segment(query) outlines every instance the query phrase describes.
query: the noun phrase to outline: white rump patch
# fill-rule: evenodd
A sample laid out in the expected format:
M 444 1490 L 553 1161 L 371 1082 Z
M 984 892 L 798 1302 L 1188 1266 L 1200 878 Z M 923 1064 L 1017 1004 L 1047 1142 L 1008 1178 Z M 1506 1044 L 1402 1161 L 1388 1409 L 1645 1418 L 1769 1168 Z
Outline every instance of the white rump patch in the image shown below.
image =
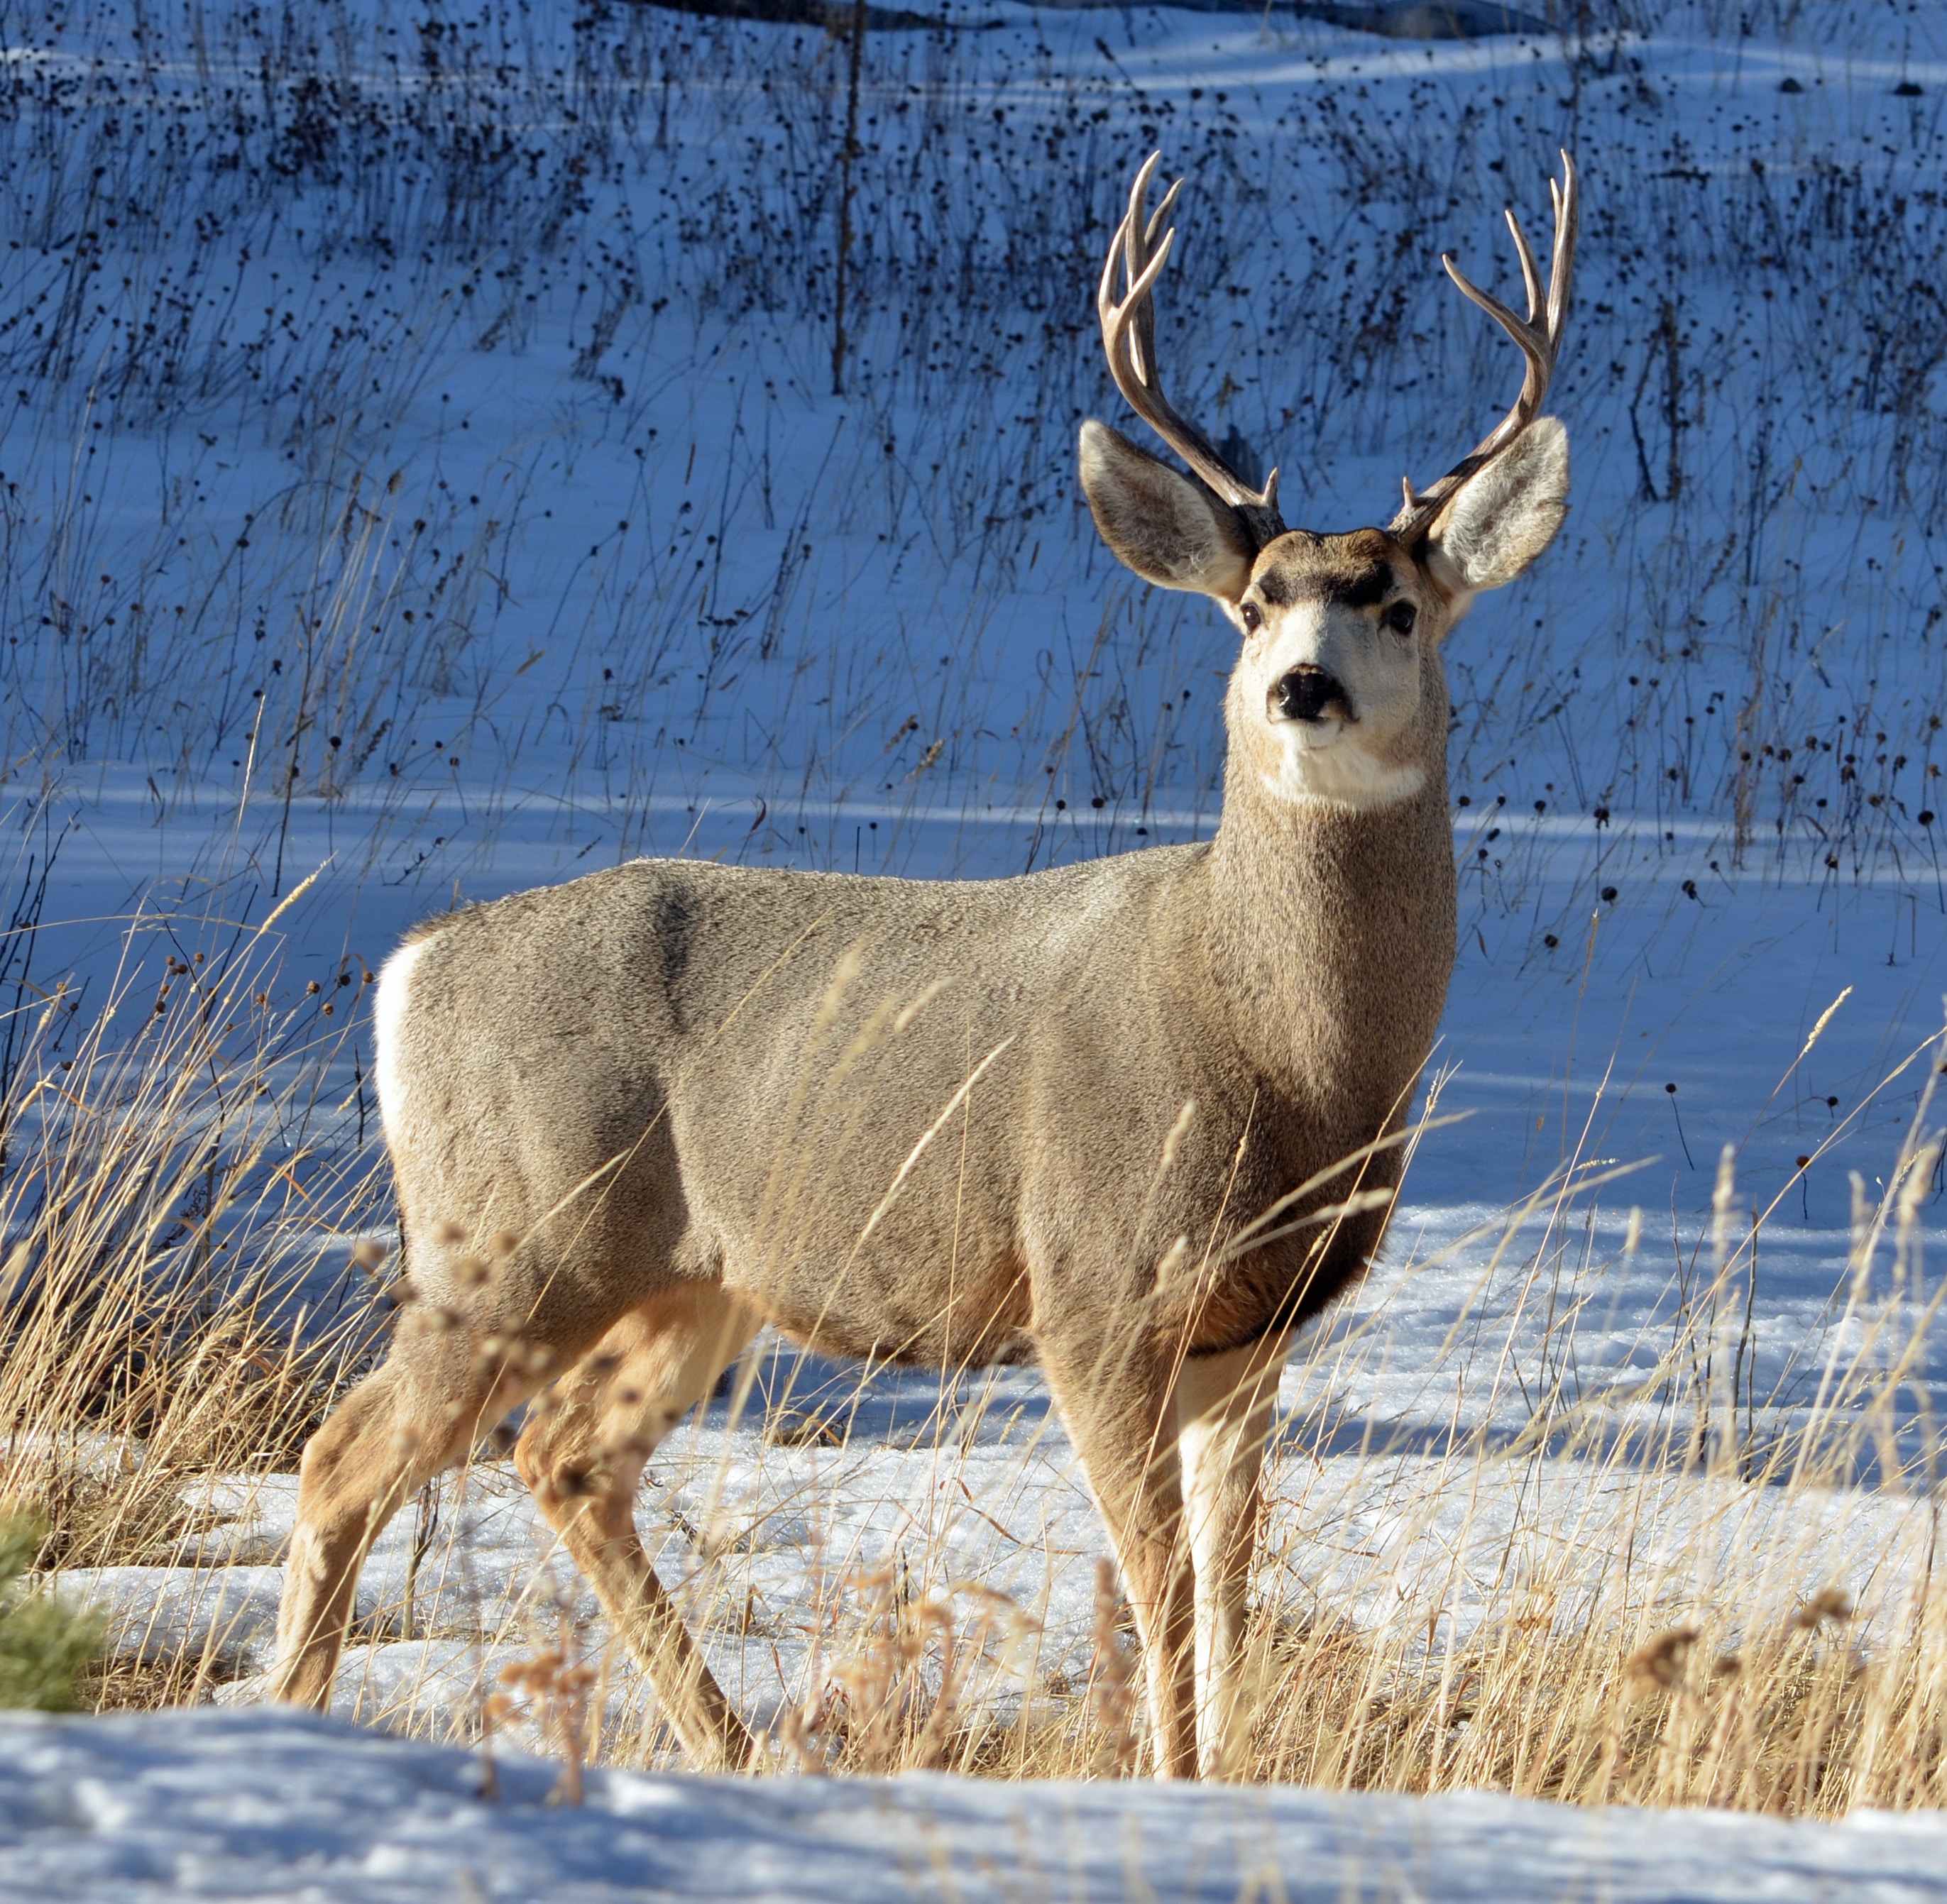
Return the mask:
M 401 1069 L 400 1033 L 410 1009 L 412 972 L 429 941 L 422 939 L 401 947 L 382 966 L 373 1012 L 376 1049 L 373 1074 L 382 1117 L 390 1137 L 396 1136 L 404 1107 L 405 1080 Z

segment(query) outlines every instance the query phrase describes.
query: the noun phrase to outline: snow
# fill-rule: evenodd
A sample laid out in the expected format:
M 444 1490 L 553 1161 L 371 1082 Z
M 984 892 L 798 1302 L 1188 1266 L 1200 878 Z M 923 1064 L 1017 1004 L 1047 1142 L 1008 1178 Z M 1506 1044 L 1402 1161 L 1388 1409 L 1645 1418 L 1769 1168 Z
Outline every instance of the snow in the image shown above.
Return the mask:
M 964 1904 L 1044 1896 L 1096 1900 L 1425 1900 L 1548 1904 L 1568 1896 L 1670 1904 L 1843 1897 L 1900 1904 L 1947 1896 L 1947 1823 L 1936 1816 L 1862 1813 L 1836 1825 L 1797 1825 L 1719 1813 L 1577 1810 L 1481 1793 L 1416 1800 L 1252 1788 L 1165 1789 L 1142 1784 L 997 1783 L 921 1774 L 888 1780 L 727 1780 L 612 1772 L 591 1773 L 583 1807 L 549 1804 L 557 1769 L 531 1760 L 500 1759 L 498 1798 L 482 1797 L 480 1760 L 458 1751 L 379 1738 L 311 1716 L 202 1711 L 85 1722 L 9 1716 L 0 1720 L 0 1897 L 60 1901 L 221 1898 L 376 1904 L 459 1900 L 736 1899 L 742 1904 L 870 1904 L 933 1899 Z
M 1823 895 L 1747 879 L 1706 907 L 1658 885 L 1611 910 L 1572 961 L 1573 992 L 1546 970 L 1509 988 L 1509 961 L 1463 953 L 1439 1063 L 1454 1068 L 1437 1108 L 1469 1115 L 1423 1140 L 1385 1266 L 1296 1358 L 1283 1385 L 1287 1435 L 1273 1469 L 1272 1581 L 1298 1603 L 1374 1619 L 1439 1609 L 1466 1630 L 1490 1604 L 1510 1569 L 1544 1578 L 1563 1564 L 1565 1524 L 1593 1556 L 1630 1543 L 1663 1567 L 1671 1595 L 1751 1552 L 1771 1554 L 1767 1602 L 1840 1587 L 1864 1606 L 1890 1599 L 1927 1557 L 1931 1522 L 1910 1502 L 1871 1491 L 1825 1497 L 1734 1488 L 1719 1500 L 1680 1476 L 1661 1485 L 1654 1541 L 1637 1522 L 1644 1481 L 1584 1444 L 1575 1460 L 1534 1462 L 1549 1286 L 1532 1273 L 1545 1231 L 1574 1232 L 1566 1273 L 1583 1305 L 1573 1332 L 1574 1393 L 1553 1398 L 1564 1428 L 1640 1421 L 1634 1386 L 1659 1355 L 1686 1275 L 1698 1283 L 1698 1219 L 1673 1241 L 1664 1213 L 1632 1260 L 1621 1253 L 1630 1207 L 1708 1202 L 1716 1142 L 1738 1136 L 1739 1188 L 1761 1210 L 1782 1195 L 1759 1247 L 1747 1387 L 1761 1446 L 1806 1418 L 1828 1355 L 1856 1354 L 1868 1321 L 1835 1299 L 1850 1240 L 1839 1214 L 1846 1164 L 1884 1174 L 1912 1111 L 1912 1094 L 1870 1096 L 1890 1066 L 1928 1039 L 1946 980 L 1938 938 L 1888 963 L 1877 892 Z M 968 1584 L 1008 1595 L 1037 1628 L 1026 1661 L 989 1686 L 1010 1711 L 1021 1689 L 1086 1669 L 1101 1530 L 1070 1451 L 1032 1371 L 964 1380 L 946 1398 L 921 1373 L 872 1376 L 785 1352 L 766 1383 L 783 1408 L 830 1419 L 842 1446 L 769 1445 L 754 1417 L 731 1426 L 720 1401 L 652 1461 L 639 1512 L 664 1580 L 710 1630 L 706 1650 L 733 1698 L 759 1724 L 807 1691 L 818 1642 L 858 1615 L 858 1575 L 908 1566 L 920 1589 L 952 1598 Z M 415 1569 L 416 1516 L 398 1517 L 364 1569 L 336 1709 L 463 1736 L 502 1663 L 525 1654 L 566 1592 L 596 1652 L 605 1629 L 506 1463 L 483 1460 L 442 1488 L 440 1518 Z M 213 1635 L 246 1698 L 266 1663 L 293 1485 L 272 1476 L 231 1485 L 220 1504 L 239 1565 L 203 1572 L 142 1567 L 67 1575 L 63 1584 L 122 1609 L 121 1644 L 150 1649 L 161 1634 Z M 1576 1152 L 1633 1167 L 1563 1214 L 1544 1200 L 1500 1250 L 1512 1219 L 1483 1185 L 1511 1195 Z M 1791 1161 L 1838 1128 L 1838 1115 L 1856 1119 L 1800 1204 Z M 1558 840 L 1539 889 L 1578 882 L 1596 841 Z M 630 1667 L 611 1667 L 612 1723 L 640 1723 L 647 1695 Z M 1776 1092 L 1819 1015 L 1849 984 L 1854 988 L 1803 1068 Z M 1696 1168 L 1686 1164 L 1663 1083 L 1677 1080 Z M 1507 1452 L 1477 1470 L 1471 1436 Z M 1740 1009 L 1762 970 L 1763 1012 Z M 1600 847 L 1612 870 L 1628 848 Z
M 1931 1271 L 1891 1240 L 1852 1276 L 1853 1172 L 1880 1199 L 1918 1118 L 1947 991 L 1947 907 L 1930 819 L 1944 703 L 1938 545 L 1947 514 L 1938 109 L 1947 63 L 1938 11 L 1664 8 L 1629 32 L 1432 45 L 1379 41 L 1276 14 L 1037 13 L 996 0 L 992 32 L 874 37 L 866 63 L 847 394 L 830 394 L 832 158 L 843 87 L 819 35 L 602 8 L 354 5 L 310 48 L 249 8 L 86 5 L 10 15 L 0 122 L 0 796 L 17 850 L 0 984 L 29 1012 L 70 981 L 88 1015 L 148 1011 L 163 958 L 237 956 L 282 1028 L 265 1046 L 268 1189 L 224 1234 L 239 1260 L 282 1266 L 315 1330 L 357 1285 L 351 1241 L 382 1232 L 359 975 L 416 918 L 648 851 L 917 876 L 992 876 L 1167 839 L 1207 837 L 1216 813 L 1227 650 L 1204 605 L 1134 586 L 1079 507 L 1073 427 L 1122 422 L 1089 332 L 1103 222 L 1142 152 L 1195 175 L 1162 315 L 1172 391 L 1281 466 L 1295 521 L 1345 527 L 1470 443 L 1512 388 L 1506 350 L 1439 280 L 1434 258 L 1506 286 L 1505 199 L 1541 228 L 1543 175 L 1561 143 L 1583 165 L 1588 224 L 1557 409 L 1569 423 L 1575 508 L 1560 546 L 1451 640 L 1461 950 L 1420 1144 L 1383 1263 L 1305 1347 L 1286 1383 L 1261 1591 L 1361 1620 L 1479 1620 L 1509 1579 L 1596 1577 L 1624 1541 L 1675 1610 L 1763 1555 L 1747 1621 L 1842 1586 L 1896 1608 L 1930 1553 L 1929 1504 L 1883 1486 L 1884 1447 L 1861 1441 L 1831 1487 L 1752 1488 L 1665 1460 L 1699 1419 L 1700 1394 L 1644 1383 L 1716 1272 L 1710 1234 L 1720 1148 L 1735 1146 L 1729 1256 L 1716 1294 L 1742 1337 L 1746 1451 L 1857 1430 L 1829 1372 L 1886 1364 L 1918 1329 L 1900 1452 L 1936 1473 L 1923 1391 Z M 543 1808 L 550 1772 L 509 1761 L 500 1808 L 473 1797 L 474 1762 L 452 1750 L 246 1709 L 95 1723 L 8 1720 L 0 1880 L 23 1895 L 1812 1896 L 1876 1883 L 1889 1897 L 1947 1890 L 1935 1828 L 1894 1819 L 1791 1831 L 1753 1820 L 1570 1815 L 1494 1798 L 980 1788 L 940 1780 L 731 1785 L 605 1771 L 583 1813 Z M 1032 1371 L 937 1383 L 776 1355 L 763 1393 L 830 1426 L 794 1439 L 718 1402 L 652 1464 L 639 1510 L 652 1552 L 733 1698 L 756 1723 L 816 1692 L 862 1577 L 907 1569 L 965 1620 L 1005 1596 L 975 1696 L 1017 1712 L 1085 1664 L 1104 1539 L 1065 1439 Z M 602 1721 L 632 1737 L 648 1711 L 505 1461 L 483 1458 L 382 1538 L 361 1585 L 336 1711 L 434 1739 L 467 1739 L 506 1661 L 567 1618 L 605 1673 Z M 139 1565 L 70 1571 L 65 1590 L 114 1614 L 115 1644 L 151 1658 L 187 1645 L 246 1702 L 267 1658 L 295 1481 L 286 1473 L 185 1478 L 197 1532 Z M 478 163 L 481 126 L 512 127 L 521 154 Z

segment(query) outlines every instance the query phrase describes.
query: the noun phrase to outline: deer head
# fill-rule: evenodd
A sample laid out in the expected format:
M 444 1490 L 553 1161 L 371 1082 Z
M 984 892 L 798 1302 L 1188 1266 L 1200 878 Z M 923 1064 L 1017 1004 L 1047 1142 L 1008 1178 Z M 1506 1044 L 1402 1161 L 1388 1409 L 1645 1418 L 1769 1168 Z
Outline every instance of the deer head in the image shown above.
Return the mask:
M 1173 184 L 1153 214 L 1146 209 L 1156 154 L 1139 172 L 1100 281 L 1098 309 L 1109 364 L 1122 394 L 1194 473 L 1188 478 L 1099 421 L 1086 422 L 1080 434 L 1081 478 L 1098 531 L 1122 562 L 1155 585 L 1210 595 L 1237 626 L 1244 642 L 1226 707 L 1231 738 L 1274 793 L 1295 803 L 1320 799 L 1364 809 L 1410 798 L 1424 783 L 1430 742 L 1447 716 L 1438 644 L 1480 592 L 1511 583 L 1547 548 L 1566 512 L 1568 436 L 1559 419 L 1543 416 L 1568 302 L 1578 218 L 1577 175 L 1565 153 L 1562 184 L 1550 182 L 1556 233 L 1546 292 L 1534 256 L 1512 210 L 1506 214 L 1524 276 L 1527 319 L 1466 280 L 1447 254 L 1441 261 L 1458 289 L 1499 323 L 1524 352 L 1526 373 L 1513 406 L 1475 449 L 1422 492 L 1405 482 L 1404 505 L 1386 525 L 1331 535 L 1285 528 L 1277 502 L 1277 472 L 1254 490 L 1165 397 L 1157 369 L 1153 292 L 1176 233 L 1165 225 L 1183 184 Z

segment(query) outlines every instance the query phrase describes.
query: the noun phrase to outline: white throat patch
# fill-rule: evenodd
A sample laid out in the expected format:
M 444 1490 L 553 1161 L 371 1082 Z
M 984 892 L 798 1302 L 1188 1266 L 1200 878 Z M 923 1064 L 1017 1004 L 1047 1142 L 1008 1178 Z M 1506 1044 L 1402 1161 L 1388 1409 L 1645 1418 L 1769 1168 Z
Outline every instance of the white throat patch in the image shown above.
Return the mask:
M 1328 730 L 1335 737 L 1307 744 L 1299 736 L 1316 734 L 1317 729 L 1294 724 L 1282 725 L 1277 731 L 1283 758 L 1278 771 L 1263 775 L 1266 787 L 1275 797 L 1293 805 L 1319 802 L 1358 811 L 1376 811 L 1400 804 L 1418 794 L 1425 783 L 1424 771 L 1418 764 L 1389 765 L 1374 759 L 1349 738 L 1345 727 L 1336 724 Z

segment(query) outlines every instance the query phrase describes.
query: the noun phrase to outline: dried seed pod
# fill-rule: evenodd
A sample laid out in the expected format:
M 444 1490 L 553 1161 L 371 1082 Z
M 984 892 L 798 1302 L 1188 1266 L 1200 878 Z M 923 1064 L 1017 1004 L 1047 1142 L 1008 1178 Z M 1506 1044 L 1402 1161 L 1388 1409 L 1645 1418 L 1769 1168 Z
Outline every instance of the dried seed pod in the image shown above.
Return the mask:
M 376 1271 L 385 1261 L 389 1253 L 386 1245 L 374 1238 L 360 1238 L 352 1246 L 349 1253 L 351 1260 L 355 1266 L 369 1273 Z
M 1798 1609 L 1791 1623 L 1801 1630 L 1812 1631 L 1828 1621 L 1840 1624 L 1849 1619 L 1854 1609 L 1849 1596 L 1841 1589 L 1828 1588 L 1812 1596 Z
M 1626 1674 L 1632 1683 L 1643 1687 L 1653 1685 L 1667 1689 L 1675 1686 L 1682 1676 L 1685 1661 L 1698 1636 L 1695 1627 L 1676 1627 L 1653 1638 L 1633 1653 L 1626 1664 Z

